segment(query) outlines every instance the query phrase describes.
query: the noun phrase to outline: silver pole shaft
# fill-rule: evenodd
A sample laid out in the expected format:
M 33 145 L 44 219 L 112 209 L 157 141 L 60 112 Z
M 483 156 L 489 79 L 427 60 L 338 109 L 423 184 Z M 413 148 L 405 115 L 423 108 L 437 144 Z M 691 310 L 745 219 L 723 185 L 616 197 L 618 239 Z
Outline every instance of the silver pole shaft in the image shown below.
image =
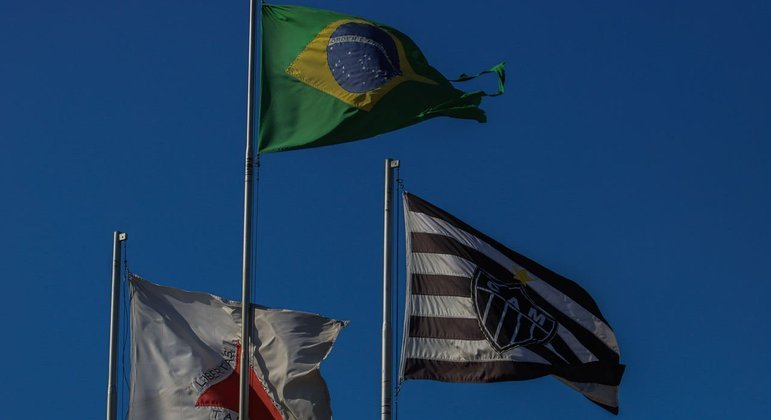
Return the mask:
M 249 420 L 249 396 L 250 360 L 249 356 L 250 346 L 251 316 L 250 287 L 251 275 L 253 192 L 254 148 L 253 144 L 254 136 L 254 100 L 256 32 L 259 0 L 250 0 L 249 42 L 246 135 L 244 202 L 244 219 L 242 265 L 242 340 L 240 360 L 240 371 L 239 420 Z
M 384 246 L 383 253 L 383 307 L 381 361 L 381 420 L 390 420 L 392 408 L 392 331 L 391 324 L 392 288 L 391 284 L 392 270 L 392 253 L 393 231 L 392 225 L 393 221 L 392 213 L 393 203 L 393 169 L 399 166 L 399 160 L 385 159 L 385 166 Z
M 110 321 L 109 365 L 108 372 L 107 407 L 107 420 L 117 420 L 117 376 L 118 344 L 120 304 L 121 243 L 126 239 L 126 234 L 115 230 L 114 234 L 113 253 L 112 276 L 111 308 Z

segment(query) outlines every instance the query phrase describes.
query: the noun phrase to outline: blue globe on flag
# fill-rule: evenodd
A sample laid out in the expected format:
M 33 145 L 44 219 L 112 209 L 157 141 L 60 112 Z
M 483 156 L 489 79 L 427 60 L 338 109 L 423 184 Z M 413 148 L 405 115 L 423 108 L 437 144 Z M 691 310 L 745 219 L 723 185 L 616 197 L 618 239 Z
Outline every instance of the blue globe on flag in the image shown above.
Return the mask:
M 378 88 L 384 85 L 393 78 L 402 74 L 400 67 L 399 56 L 395 42 L 387 32 L 373 25 L 362 23 L 353 22 L 340 25 L 332 34 L 327 45 L 327 63 L 336 82 L 346 91 L 354 93 L 364 93 Z

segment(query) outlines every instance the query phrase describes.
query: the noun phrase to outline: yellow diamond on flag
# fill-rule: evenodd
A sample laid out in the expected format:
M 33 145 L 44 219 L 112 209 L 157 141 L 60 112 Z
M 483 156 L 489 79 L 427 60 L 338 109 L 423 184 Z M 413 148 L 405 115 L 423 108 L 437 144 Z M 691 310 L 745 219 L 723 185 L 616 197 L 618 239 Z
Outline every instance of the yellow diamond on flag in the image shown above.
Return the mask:
M 289 66 L 285 71 L 290 75 L 310 86 L 337 98 L 345 103 L 366 111 L 371 110 L 388 92 L 401 83 L 410 80 L 437 85 L 435 81 L 416 74 L 409 63 L 400 40 L 384 29 L 370 22 L 359 19 L 341 19 L 330 24 L 317 34 Z

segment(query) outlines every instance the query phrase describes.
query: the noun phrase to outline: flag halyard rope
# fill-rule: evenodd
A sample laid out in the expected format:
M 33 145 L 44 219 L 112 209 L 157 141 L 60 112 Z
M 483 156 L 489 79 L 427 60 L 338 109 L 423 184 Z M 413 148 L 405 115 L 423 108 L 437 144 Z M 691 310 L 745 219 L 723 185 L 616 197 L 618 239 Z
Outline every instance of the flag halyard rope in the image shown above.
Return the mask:
M 127 254 L 127 241 L 123 240 L 121 244 L 122 248 L 123 262 L 123 269 L 121 275 L 121 296 L 122 294 L 123 315 L 121 325 L 122 332 L 121 357 L 121 372 L 123 389 L 120 393 L 120 401 L 119 412 L 123 414 L 123 418 L 127 420 L 129 406 L 126 393 L 130 392 L 130 385 L 127 370 L 126 356 L 129 339 L 130 325 L 129 313 L 130 295 L 129 297 L 130 289 L 128 282 L 129 276 L 131 273 L 129 269 Z
M 259 193 L 260 179 L 261 157 L 260 153 L 257 153 L 253 164 L 254 168 L 254 177 L 253 192 L 254 202 L 252 212 L 252 232 L 250 233 L 252 236 L 251 259 L 250 282 L 250 302 L 254 304 L 257 296 L 256 291 L 256 285 L 257 277 L 256 273 L 257 259 L 257 243 L 256 239 L 258 230 L 259 218 Z
M 395 337 L 400 338 L 404 332 L 399 321 L 400 294 L 399 285 L 401 280 L 399 252 L 400 248 L 399 236 L 402 207 L 401 202 L 401 193 L 405 192 L 404 182 L 400 174 L 400 165 L 396 169 L 396 187 L 397 195 L 395 216 L 397 221 L 394 224 L 395 270 L 395 288 L 396 298 L 394 299 L 395 307 L 392 311 L 392 323 L 395 327 L 396 332 Z M 399 369 L 400 363 L 392 363 L 393 369 L 397 378 L 394 391 L 393 404 L 393 420 L 398 420 L 399 413 L 398 408 L 399 393 L 403 382 L 399 376 Z M 400 360 L 401 340 L 392 340 L 393 349 L 392 353 L 398 361 Z

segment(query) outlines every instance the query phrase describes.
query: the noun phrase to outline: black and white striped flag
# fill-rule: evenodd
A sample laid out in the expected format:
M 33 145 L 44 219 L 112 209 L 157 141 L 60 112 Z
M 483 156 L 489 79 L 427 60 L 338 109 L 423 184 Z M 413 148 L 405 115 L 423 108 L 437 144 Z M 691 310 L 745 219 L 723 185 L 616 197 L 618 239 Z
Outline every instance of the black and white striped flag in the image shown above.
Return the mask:
M 507 248 L 446 212 L 412 194 L 404 193 L 408 280 L 404 335 L 400 375 L 402 379 L 428 379 L 452 382 L 490 382 L 532 379 L 550 374 L 613 413 L 618 413 L 617 391 L 624 369 L 620 362 L 619 348 L 613 331 L 590 295 L 574 282 Z

